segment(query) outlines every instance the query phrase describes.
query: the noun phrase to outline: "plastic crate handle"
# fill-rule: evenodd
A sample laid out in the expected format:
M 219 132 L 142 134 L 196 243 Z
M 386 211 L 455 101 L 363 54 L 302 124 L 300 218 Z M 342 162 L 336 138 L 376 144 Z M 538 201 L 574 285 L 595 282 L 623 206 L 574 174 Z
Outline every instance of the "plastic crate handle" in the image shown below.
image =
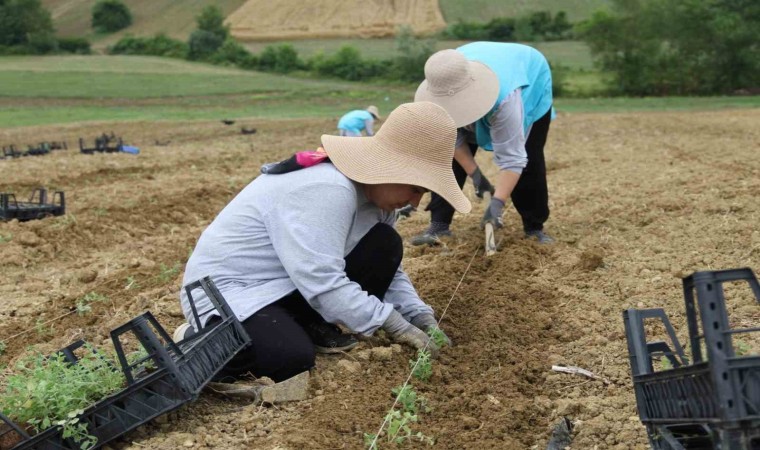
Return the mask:
M 196 323 L 200 327 L 201 321 L 191 292 L 198 288 L 202 288 L 214 307 L 219 313 L 223 320 L 227 319 L 234 316 L 233 312 L 221 294 L 210 276 L 206 276 L 206 277 L 188 284 L 184 287 L 193 316 Z

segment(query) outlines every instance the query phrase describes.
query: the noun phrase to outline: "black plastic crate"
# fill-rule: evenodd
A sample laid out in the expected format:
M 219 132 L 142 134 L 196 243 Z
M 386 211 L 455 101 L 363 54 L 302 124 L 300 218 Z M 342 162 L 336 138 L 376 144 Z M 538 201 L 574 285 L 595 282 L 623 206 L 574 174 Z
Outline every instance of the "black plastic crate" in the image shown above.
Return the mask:
M 760 332 L 760 327 L 742 328 L 730 328 L 722 283 L 740 281 L 748 282 L 756 300 L 760 305 L 760 284 L 750 268 L 733 270 L 697 272 L 682 280 L 692 361 L 687 358 L 663 309 L 628 310 L 623 313 L 634 385 L 639 415 L 647 429 L 652 447 L 656 449 L 747 449 L 760 450 L 760 356 L 739 356 L 733 342 L 733 336 Z M 673 349 L 664 341 L 648 341 L 644 325 L 645 319 L 657 319 L 664 325 Z M 672 369 L 655 372 L 653 362 L 655 357 L 665 357 L 671 362 Z
M 79 138 L 79 142 L 80 152 L 84 154 L 105 153 L 113 153 L 121 151 L 123 146 L 123 141 L 121 137 L 116 137 L 113 132 L 110 135 L 105 133 L 95 138 L 93 147 L 87 147 L 83 138 Z
M 211 280 L 207 277 L 185 287 L 194 310 L 194 300 L 189 293 L 198 288 L 202 288 L 223 320 L 216 325 L 205 328 L 191 338 L 175 343 L 149 311 L 112 331 L 111 336 L 127 386 L 122 390 L 92 405 L 79 416 L 81 422 L 87 424 L 89 433 L 98 439 L 97 448 L 133 429 L 196 398 L 202 389 L 227 362 L 250 343 L 249 337 Z M 18 425 L 1 416 L 0 417 L 7 424 L 5 434 L 14 434 L 21 437 L 21 442 L 12 450 L 71 450 L 80 448 L 79 444 L 63 438 L 60 427 L 52 427 L 30 438 Z M 123 343 L 124 335 L 131 333 L 146 351 L 146 356 L 132 363 L 128 362 Z M 60 350 L 72 364 L 78 361 L 73 351 L 81 342 Z M 5 435 L 0 431 L 0 443 Z M 146 369 L 146 363 L 150 363 L 151 369 Z
M 8 146 L 10 147 L 3 147 L 2 150 L 2 155 L 0 155 L 0 159 L 11 158 L 17 158 L 23 156 L 23 152 L 17 150 L 15 146 L 13 145 Z
M 54 192 L 52 202 L 48 203 L 47 194 L 47 190 L 43 188 L 38 188 L 33 191 L 28 201 L 25 202 L 17 200 L 15 195 L 11 193 L 0 193 L 0 220 L 8 220 L 17 219 L 20 221 L 25 221 L 39 219 L 50 216 L 59 216 L 65 214 L 65 198 L 63 190 Z

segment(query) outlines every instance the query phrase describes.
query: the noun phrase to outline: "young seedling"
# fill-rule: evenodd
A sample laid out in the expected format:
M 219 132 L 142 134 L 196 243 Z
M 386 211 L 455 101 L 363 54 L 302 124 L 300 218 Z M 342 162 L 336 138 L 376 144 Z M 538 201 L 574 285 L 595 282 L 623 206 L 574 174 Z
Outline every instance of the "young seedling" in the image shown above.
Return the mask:
M 436 345 L 441 348 L 447 344 L 447 338 L 444 332 L 438 327 L 428 329 L 428 334 Z
M 16 373 L 7 377 L 5 391 L 0 397 L 0 411 L 15 422 L 30 427 L 39 432 L 52 426 L 61 426 L 64 438 L 71 438 L 84 449 L 89 449 L 97 443 L 97 439 L 87 433 L 87 425 L 79 422 L 78 415 L 91 404 L 123 388 L 124 378 L 120 371 L 115 370 L 104 358 L 88 348 L 77 364 L 70 364 L 61 353 L 48 357 L 39 354 L 17 364 Z
M 166 266 L 165 264 L 161 263 L 160 266 L 160 272 L 158 276 L 159 281 L 163 282 L 167 282 L 173 280 L 179 272 L 180 268 L 180 264 L 176 263 L 171 267 Z
M 128 276 L 126 280 L 127 284 L 125 287 L 125 290 L 136 289 L 140 287 L 133 276 Z
M 414 377 L 422 381 L 428 381 L 432 374 L 432 362 L 430 352 L 420 349 L 417 354 L 418 355 L 417 360 L 409 360 L 410 368 L 412 368 L 412 373 Z
M 7 347 L 5 341 L 0 341 L 0 356 L 2 356 L 5 352 Z
M 415 414 L 419 412 L 429 412 L 429 408 L 427 407 L 426 400 L 423 396 L 417 394 L 413 387 L 410 385 L 403 386 L 405 387 L 398 386 L 392 389 L 392 392 L 397 398 L 398 403 L 400 404 L 403 411 Z
M 91 292 L 78 299 L 76 305 L 77 314 L 81 316 L 91 312 L 92 309 L 91 304 L 95 302 L 104 302 L 108 300 L 106 296 L 93 292 Z
M 0 243 L 9 242 L 12 240 L 12 235 L 10 234 L 6 234 L 8 235 L 0 235 Z

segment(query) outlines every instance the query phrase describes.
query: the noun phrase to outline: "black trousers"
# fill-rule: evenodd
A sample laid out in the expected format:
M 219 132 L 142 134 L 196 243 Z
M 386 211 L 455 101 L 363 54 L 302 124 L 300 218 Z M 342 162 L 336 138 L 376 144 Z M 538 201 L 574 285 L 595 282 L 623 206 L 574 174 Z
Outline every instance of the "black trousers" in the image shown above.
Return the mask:
M 277 382 L 284 380 L 313 367 L 315 362 L 314 345 L 304 329 L 307 324 L 317 321 L 323 321 L 322 317 L 310 306 L 297 290 L 260 310 L 241 323 L 253 341 L 252 345 L 238 353 L 220 372 L 215 379 L 221 381 L 230 381 L 250 373 L 257 377 L 267 376 Z M 393 227 L 378 223 L 366 234 L 346 258 L 346 273 L 349 279 L 357 283 L 370 294 L 382 299 L 390 285 L 401 262 L 403 254 L 402 239 Z
M 544 149 L 551 120 L 551 108 L 546 114 L 533 124 L 525 146 L 528 160 L 527 165 L 523 171 L 518 182 L 511 195 L 513 205 L 522 218 L 524 231 L 542 230 L 544 224 L 549 217 L 548 194 Z M 432 193 L 431 200 L 426 209 L 431 212 L 431 221 L 451 224 L 455 209 L 439 195 Z M 455 159 L 453 165 L 454 174 L 460 188 L 464 186 L 467 176 L 465 171 Z M 479 146 L 469 143 L 470 150 L 474 156 Z

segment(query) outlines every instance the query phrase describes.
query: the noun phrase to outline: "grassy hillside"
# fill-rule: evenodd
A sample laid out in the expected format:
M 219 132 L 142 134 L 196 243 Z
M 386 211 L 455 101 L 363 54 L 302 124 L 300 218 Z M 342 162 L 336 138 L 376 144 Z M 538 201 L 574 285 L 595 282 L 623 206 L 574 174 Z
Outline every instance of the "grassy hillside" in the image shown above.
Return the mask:
M 460 20 L 475 22 L 486 22 L 495 17 L 505 16 L 510 17 L 520 16 L 533 11 L 547 10 L 552 12 L 565 11 L 570 21 L 575 22 L 589 17 L 593 11 L 610 5 L 612 0 L 472 0 L 439 0 L 439 5 L 447 24 Z
M 181 120 L 195 119 L 332 117 L 336 119 L 346 111 L 372 104 L 378 105 L 384 114 L 413 97 L 414 87 L 304 79 L 236 70 L 161 58 L 118 56 L 64 57 L 0 57 L 0 128 L 86 121 Z M 558 99 L 555 104 L 560 113 L 583 111 L 607 112 L 636 110 L 705 109 L 747 107 L 760 107 L 760 97 L 682 98 L 647 99 Z
M 129 0 L 125 2 L 128 6 L 133 16 L 133 24 L 128 28 L 112 35 L 96 35 L 91 27 L 91 10 L 97 0 L 42 0 L 43 6 L 50 11 L 59 36 L 86 36 L 90 38 L 100 47 L 114 42 L 124 35 L 129 33 L 140 36 L 152 35 L 162 32 L 172 37 L 184 40 L 188 37 L 190 32 L 195 29 L 195 18 L 205 6 L 213 4 L 219 7 L 225 15 L 230 14 L 247 0 L 184 0 L 180 1 L 172 0 Z

